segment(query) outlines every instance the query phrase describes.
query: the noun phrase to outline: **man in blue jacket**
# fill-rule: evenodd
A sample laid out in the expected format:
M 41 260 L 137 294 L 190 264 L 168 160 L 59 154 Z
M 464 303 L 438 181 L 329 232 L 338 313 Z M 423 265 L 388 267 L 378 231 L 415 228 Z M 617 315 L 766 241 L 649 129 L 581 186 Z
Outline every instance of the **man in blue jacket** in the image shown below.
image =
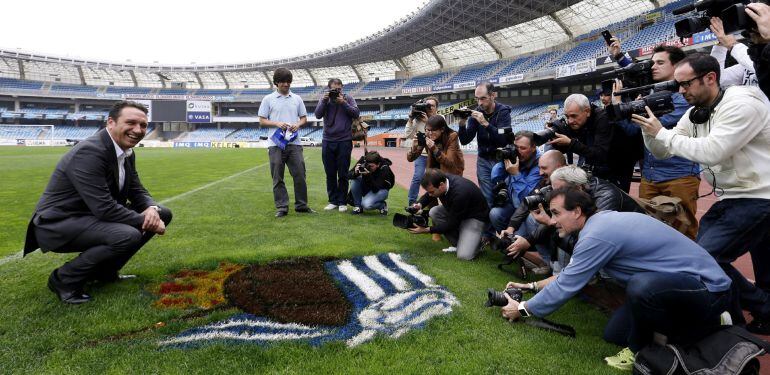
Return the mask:
M 679 197 L 691 224 L 686 234 L 694 240 L 698 230 L 698 221 L 696 217 L 698 192 L 700 181 L 698 176 L 700 169 L 697 164 L 689 160 L 676 156 L 665 159 L 657 159 L 645 147 L 643 163 L 641 167 L 642 177 L 639 189 L 639 198 L 650 199 L 659 195 Z M 678 47 L 659 45 L 653 51 L 652 60 L 654 64 L 652 68 L 652 77 L 655 82 L 662 82 L 674 79 L 674 66 L 685 57 L 685 53 Z M 681 94 L 677 92 L 672 95 L 675 110 L 658 118 L 666 129 L 673 129 L 690 106 Z M 611 53 L 622 68 L 632 63 L 631 59 L 620 52 L 620 43 L 616 38 L 614 42 L 609 48 Z M 616 123 L 628 136 L 641 137 L 641 128 L 629 120 L 621 120 Z M 613 102 L 619 102 L 619 97 L 613 95 Z
M 510 130 L 511 124 L 510 107 L 495 101 L 496 93 L 494 85 L 488 82 L 482 82 L 475 88 L 475 98 L 479 107 L 471 113 L 471 118 L 459 120 L 459 138 L 462 145 L 467 145 L 476 137 L 478 146 L 477 169 L 477 177 L 478 183 L 489 207 L 492 207 L 492 191 L 494 185 L 491 178 L 492 169 L 496 162 L 494 154 L 497 148 L 506 146 L 508 143 L 504 134 L 498 130 Z
M 705 249 L 664 223 L 644 214 L 630 212 L 598 211 L 588 193 L 574 189 L 556 189 L 550 197 L 551 222 L 558 229 L 560 238 L 577 233 L 578 238 L 571 261 L 558 276 L 528 284 L 509 283 L 507 287 L 517 287 L 538 293 L 532 298 L 519 304 L 508 296 L 509 302 L 502 310 L 503 317 L 513 320 L 530 316 L 544 317 L 554 312 L 576 294 L 601 270 L 626 287 L 626 302 L 611 317 L 605 329 L 605 340 L 630 348 L 635 353 L 652 342 L 654 333 L 665 335 L 670 343 L 686 343 L 695 341 L 720 323 L 720 315 L 728 308 L 731 280 Z
M 518 131 L 514 137 L 514 145 L 518 155 L 516 162 L 512 163 L 509 159 L 497 163 L 494 167 L 492 173 L 492 178 L 494 182 L 504 181 L 507 192 L 507 201 L 504 205 L 493 207 L 490 211 L 490 220 L 495 231 L 500 232 L 507 228 L 512 215 L 526 196 L 530 195 L 540 181 L 540 172 L 538 164 L 539 154 L 534 139 L 534 134 L 529 131 Z

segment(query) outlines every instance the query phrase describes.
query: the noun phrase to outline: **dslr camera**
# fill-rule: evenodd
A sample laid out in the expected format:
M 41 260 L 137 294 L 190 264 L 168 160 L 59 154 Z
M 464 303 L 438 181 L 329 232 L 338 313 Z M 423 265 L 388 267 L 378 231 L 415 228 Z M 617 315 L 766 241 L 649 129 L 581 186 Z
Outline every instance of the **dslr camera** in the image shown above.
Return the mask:
M 718 17 L 722 20 L 725 33 L 728 34 L 743 30 L 757 29 L 757 25 L 745 11 L 745 5 L 750 2 L 746 0 L 699 0 L 691 4 L 676 9 L 671 12 L 675 15 L 679 15 L 694 12 L 693 16 L 678 21 L 674 24 L 677 36 L 684 38 L 690 37 L 694 34 L 709 29 L 711 17 Z M 762 2 L 767 4 L 767 0 Z
M 535 189 L 532 195 L 524 197 L 524 202 L 527 206 L 530 211 L 539 209 L 539 204 L 542 204 L 545 209 L 548 205 L 548 196 L 553 190 L 552 186 L 548 185 L 539 189 Z
M 416 133 L 417 143 L 419 146 L 424 148 L 427 147 L 426 140 L 426 134 L 421 132 L 417 132 L 419 133 Z
M 341 94 L 341 89 L 337 88 L 333 89 L 330 89 L 328 92 L 330 101 L 336 101 L 337 99 Z
M 509 143 L 506 146 L 495 149 L 495 160 L 499 162 L 501 161 L 508 160 L 512 163 L 516 163 L 518 156 L 518 152 L 514 144 L 515 139 L 515 135 L 511 128 L 502 128 L 498 130 L 498 134 L 504 135 L 507 143 Z
M 517 288 L 508 288 L 501 292 L 495 290 L 490 287 L 487 292 L 487 300 L 484 306 L 488 307 L 497 306 L 502 307 L 507 305 L 508 301 L 504 294 L 506 294 L 516 301 L 520 303 L 523 297 L 523 293 L 521 289 Z
M 508 202 L 508 198 L 507 185 L 505 181 L 501 181 L 493 187 L 493 207 L 501 207 L 505 206 Z
M 413 207 L 409 206 L 404 208 L 408 215 L 398 213 L 394 214 L 393 221 L 393 226 L 403 229 L 407 229 L 412 228 L 416 226 L 424 227 L 428 227 L 428 214 L 424 209 L 423 212 L 418 214 L 418 210 Z
M 466 119 L 470 117 L 472 113 L 473 109 L 472 109 L 468 107 L 462 107 L 452 111 L 452 115 L 459 118 L 463 118 Z
M 567 134 L 569 129 L 567 122 L 564 118 L 560 118 L 546 123 L 546 129 L 541 130 L 534 133 L 533 141 L 539 146 L 542 145 L 555 138 L 557 134 Z
M 646 116 L 647 114 L 645 107 L 649 107 L 655 116 L 664 115 L 675 110 L 671 95 L 678 90 L 678 84 L 675 80 L 671 80 L 650 85 L 621 90 L 617 94 L 628 97 L 639 93 L 652 91 L 652 93 L 640 99 L 621 103 L 613 104 L 606 109 L 607 115 L 611 121 L 626 120 L 630 120 L 633 114 Z
M 415 103 L 411 106 L 411 111 L 408 118 L 413 119 L 418 118 L 424 115 L 426 115 L 430 108 L 431 104 L 426 101 L 421 99 Z

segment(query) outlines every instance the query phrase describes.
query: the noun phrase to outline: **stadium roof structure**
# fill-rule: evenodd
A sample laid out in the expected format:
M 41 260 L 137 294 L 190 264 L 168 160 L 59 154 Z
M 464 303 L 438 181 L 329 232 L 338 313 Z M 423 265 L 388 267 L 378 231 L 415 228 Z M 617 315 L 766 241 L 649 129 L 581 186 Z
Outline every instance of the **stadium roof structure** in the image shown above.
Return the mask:
M 211 65 L 145 65 L 130 63 L 109 63 L 0 51 L 0 56 L 120 69 L 161 72 L 170 71 L 254 71 L 269 72 L 280 66 L 306 70 L 321 82 L 325 76 L 347 77 L 346 82 L 393 79 L 398 70 L 412 76 L 503 59 L 509 59 L 550 48 L 573 40 L 581 35 L 670 3 L 672 0 L 480 0 L 473 1 L 457 0 L 424 0 L 415 11 L 375 34 L 334 48 L 294 57 L 243 64 Z

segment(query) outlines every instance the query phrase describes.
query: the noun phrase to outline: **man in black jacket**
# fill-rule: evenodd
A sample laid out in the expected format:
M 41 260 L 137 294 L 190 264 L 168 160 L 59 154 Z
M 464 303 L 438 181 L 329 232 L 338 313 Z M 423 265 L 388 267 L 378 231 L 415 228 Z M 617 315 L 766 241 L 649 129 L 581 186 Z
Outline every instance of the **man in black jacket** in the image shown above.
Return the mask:
M 389 191 L 394 185 L 395 177 L 389 166 L 393 163 L 389 159 L 383 158 L 375 151 L 367 153 L 361 157 L 354 167 L 349 172 L 348 178 L 351 182 L 351 192 L 354 208 L 350 213 L 356 215 L 361 214 L 364 210 L 377 209 L 381 215 L 388 215 L 387 201 Z
M 479 187 L 472 182 L 460 176 L 445 174 L 437 169 L 427 169 L 420 184 L 427 192 L 412 206 L 418 210 L 424 207 L 434 206 L 429 210 L 429 215 L 433 221 L 433 225 L 427 228 L 418 226 L 408 230 L 413 234 L 428 233 L 443 233 L 452 246 L 444 251 L 447 252 L 456 251 L 458 259 L 471 260 L 475 257 L 479 250 L 482 232 L 488 224 L 489 209 L 485 199 Z M 435 205 L 437 199 L 440 205 Z
M 626 182 L 627 168 L 624 155 L 629 150 L 622 150 L 622 145 L 616 144 L 621 140 L 616 138 L 614 128 L 610 123 L 604 110 L 592 104 L 586 96 L 581 94 L 572 94 L 565 99 L 564 106 L 564 112 L 568 127 L 567 129 L 555 129 L 557 133 L 556 137 L 548 143 L 556 149 L 565 153 L 573 152 L 580 155 L 581 165 L 592 171 L 593 176 L 607 180 L 626 190 L 630 184 L 630 179 Z
M 172 216 L 170 210 L 157 204 L 142 185 L 136 170 L 133 149 L 145 135 L 148 123 L 147 109 L 140 103 L 122 101 L 113 106 L 108 115 L 107 127 L 78 144 L 59 161 L 29 223 L 24 250 L 25 255 L 39 247 L 43 250 L 63 253 L 80 252 L 78 256 L 52 272 L 47 285 L 64 303 L 77 304 L 88 302 L 91 297 L 83 292 L 84 283 L 91 280 L 110 282 L 123 278 L 118 272 L 140 248 L 156 234 L 164 234 Z

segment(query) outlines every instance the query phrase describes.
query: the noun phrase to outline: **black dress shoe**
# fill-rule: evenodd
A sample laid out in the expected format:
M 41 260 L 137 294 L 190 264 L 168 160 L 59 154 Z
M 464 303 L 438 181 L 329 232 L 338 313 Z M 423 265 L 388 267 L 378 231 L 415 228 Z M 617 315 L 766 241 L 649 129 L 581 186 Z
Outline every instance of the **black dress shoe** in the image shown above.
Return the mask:
M 309 207 L 304 207 L 306 208 L 295 209 L 295 212 L 302 213 L 316 213 L 316 211 Z
M 286 211 L 277 211 L 275 215 L 276 218 L 284 217 L 287 216 L 288 212 Z
M 63 285 L 58 281 L 58 277 L 54 269 L 48 280 L 48 288 L 57 295 L 58 298 L 63 302 L 69 304 L 80 304 L 88 302 L 91 298 L 90 295 L 86 294 L 79 288 L 69 288 Z

